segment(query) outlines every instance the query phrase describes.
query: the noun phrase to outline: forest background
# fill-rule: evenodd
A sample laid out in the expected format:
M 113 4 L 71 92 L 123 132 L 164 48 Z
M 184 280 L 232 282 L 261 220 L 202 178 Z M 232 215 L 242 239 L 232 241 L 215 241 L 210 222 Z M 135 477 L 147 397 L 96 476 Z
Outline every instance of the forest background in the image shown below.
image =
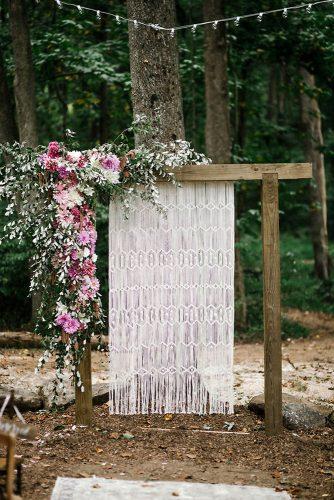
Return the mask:
M 284 18 L 281 14 L 266 16 L 261 23 L 254 19 L 242 21 L 238 27 L 229 22 L 222 36 L 226 77 L 224 101 L 228 115 L 221 113 L 223 140 L 231 144 L 231 163 L 314 162 L 314 181 L 280 182 L 282 294 L 283 307 L 334 313 L 334 283 L 331 274 L 334 228 L 334 95 L 334 6 L 329 4 L 306 12 L 305 8 Z M 0 142 L 22 139 L 22 109 L 28 108 L 37 118 L 24 124 L 29 143 L 47 144 L 51 140 L 64 140 L 66 128 L 75 131 L 81 149 L 108 142 L 132 122 L 130 58 L 127 24 L 104 17 L 100 19 L 72 8 L 59 9 L 53 0 L 25 2 L 24 23 L 10 22 L 10 4 L 5 0 L 0 1 Z M 237 201 L 237 335 L 242 338 L 258 338 L 262 329 L 262 266 L 260 232 L 260 184 L 255 183 L 236 183 Z M 207 52 L 209 32 L 200 27 L 194 33 L 190 30 L 179 31 L 177 37 L 185 132 L 186 137 L 198 151 L 210 153 L 215 132 L 208 124 L 208 108 L 219 110 L 220 103 L 206 90 L 206 82 L 218 51 Z M 30 245 L 18 247 L 14 241 L 6 241 L 0 247 L 0 329 L 31 329 L 32 305 L 28 295 Z M 177 25 L 196 23 L 216 12 L 231 16 L 295 5 L 294 1 L 212 0 L 176 0 Z M 98 205 L 98 269 L 103 301 L 107 305 L 108 283 L 108 206 Z M 127 16 L 127 3 L 117 0 L 86 0 L 82 5 Z M 309 333 L 303 326 L 283 318 L 282 329 L 283 338 L 305 336 Z M 25 73 L 31 75 L 30 95 L 20 94 L 19 65 L 30 64 Z M 21 52 L 16 42 L 28 37 L 32 58 Z M 0 208 L 0 228 L 4 223 L 4 204 Z

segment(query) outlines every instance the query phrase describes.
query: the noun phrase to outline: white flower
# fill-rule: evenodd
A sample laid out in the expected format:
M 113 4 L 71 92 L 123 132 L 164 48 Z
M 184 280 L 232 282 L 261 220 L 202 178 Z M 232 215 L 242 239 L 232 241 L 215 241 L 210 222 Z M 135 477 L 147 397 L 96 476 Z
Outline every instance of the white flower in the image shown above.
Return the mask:
M 94 168 L 101 168 L 101 164 L 99 158 L 97 157 L 91 159 L 91 166 Z
M 69 156 L 70 161 L 75 162 L 79 161 L 82 155 L 83 154 L 79 151 L 72 151 L 68 153 L 68 158 Z
M 120 182 L 119 179 L 119 174 L 121 174 L 117 171 L 108 170 L 104 170 L 104 172 L 103 172 L 107 181 L 113 184 L 117 184 Z

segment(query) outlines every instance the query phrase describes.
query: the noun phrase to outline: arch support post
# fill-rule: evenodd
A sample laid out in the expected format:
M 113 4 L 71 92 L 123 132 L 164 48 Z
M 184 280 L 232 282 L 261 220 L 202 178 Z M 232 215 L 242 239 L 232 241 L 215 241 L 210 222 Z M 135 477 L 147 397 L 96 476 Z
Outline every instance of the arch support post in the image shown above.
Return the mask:
M 87 342 L 85 351 L 82 359 L 80 362 L 78 369 L 84 389 L 84 392 L 81 391 L 81 387 L 75 386 L 75 407 L 76 425 L 80 425 L 91 426 L 92 422 L 93 405 L 92 404 L 92 383 L 91 360 L 91 342 Z
M 282 432 L 282 361 L 280 283 L 280 261 L 279 238 L 279 213 L 278 190 L 278 173 L 263 173 L 262 180 L 262 237 L 263 259 L 263 303 L 264 339 L 265 405 L 265 427 L 267 434 L 276 435 Z

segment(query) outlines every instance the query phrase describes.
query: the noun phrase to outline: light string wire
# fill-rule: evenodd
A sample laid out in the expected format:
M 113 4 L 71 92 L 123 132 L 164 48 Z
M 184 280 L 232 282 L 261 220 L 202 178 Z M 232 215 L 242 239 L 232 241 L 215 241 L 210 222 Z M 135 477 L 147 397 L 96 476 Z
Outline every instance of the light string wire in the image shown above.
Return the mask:
M 237 27 L 242 19 L 256 18 L 261 22 L 264 16 L 277 13 L 282 13 L 285 18 L 288 16 L 288 12 L 302 9 L 306 9 L 307 14 L 311 12 L 313 7 L 326 4 L 334 4 L 334 0 L 320 0 L 310 3 L 305 3 L 297 5 L 275 9 L 237 16 L 230 17 L 207 21 L 203 22 L 172 27 L 166 27 L 153 23 L 147 23 L 134 19 L 130 19 L 114 13 L 99 10 L 73 3 L 60 0 L 55 0 L 58 7 L 66 6 L 76 8 L 81 14 L 84 11 L 93 12 L 99 20 L 102 15 L 113 17 L 118 23 L 123 22 L 132 23 L 136 27 L 141 26 L 167 32 L 172 36 L 178 31 L 186 29 L 191 29 L 194 33 L 198 27 L 212 25 L 215 30 L 219 23 L 235 22 L 234 23 Z

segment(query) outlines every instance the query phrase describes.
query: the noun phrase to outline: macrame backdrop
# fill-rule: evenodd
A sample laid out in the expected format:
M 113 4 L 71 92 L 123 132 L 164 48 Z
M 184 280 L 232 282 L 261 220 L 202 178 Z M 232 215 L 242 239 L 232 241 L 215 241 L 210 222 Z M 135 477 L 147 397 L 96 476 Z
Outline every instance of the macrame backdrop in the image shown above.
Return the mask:
M 159 185 L 160 199 L 166 210 L 165 218 L 150 204 L 139 200 L 129 219 L 125 220 L 121 204 L 111 203 L 109 219 L 109 274 L 110 412 L 118 414 L 155 413 L 231 413 L 233 409 L 233 331 L 234 309 L 234 192 L 232 183 L 214 182 L 185 182 L 181 188 L 164 182 Z

